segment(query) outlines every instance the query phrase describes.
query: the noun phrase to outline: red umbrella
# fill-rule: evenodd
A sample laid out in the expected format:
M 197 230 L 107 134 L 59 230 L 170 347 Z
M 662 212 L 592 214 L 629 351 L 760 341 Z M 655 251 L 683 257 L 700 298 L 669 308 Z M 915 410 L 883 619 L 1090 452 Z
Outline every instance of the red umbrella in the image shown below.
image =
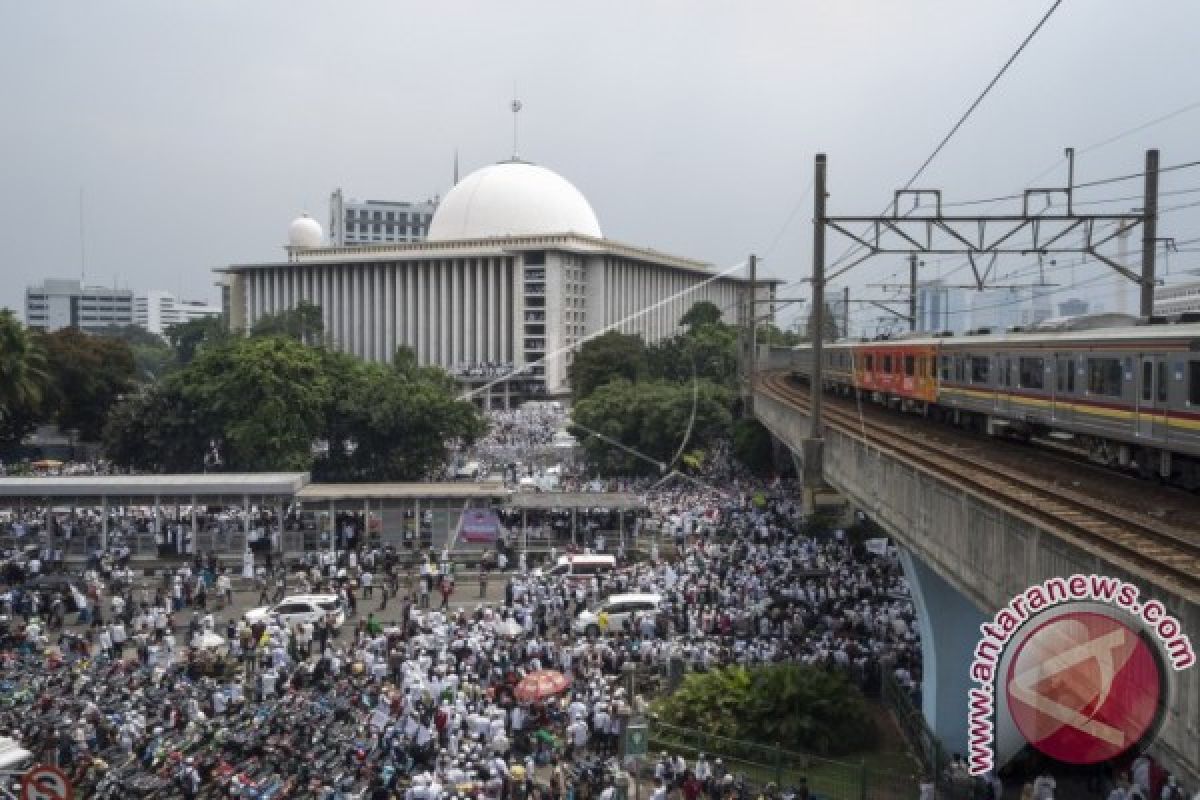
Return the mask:
M 522 702 L 528 703 L 542 700 L 548 697 L 559 694 L 566 690 L 570 684 L 570 679 L 561 672 L 554 670 L 540 670 L 524 677 L 517 685 L 515 692 L 517 699 Z

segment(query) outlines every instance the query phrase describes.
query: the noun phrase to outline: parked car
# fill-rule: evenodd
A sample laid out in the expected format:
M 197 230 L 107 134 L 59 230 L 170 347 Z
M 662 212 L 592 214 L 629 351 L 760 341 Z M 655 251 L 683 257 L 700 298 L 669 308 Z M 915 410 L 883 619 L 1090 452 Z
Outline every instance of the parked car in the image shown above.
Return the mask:
M 611 595 L 600 603 L 596 611 L 584 610 L 579 613 L 574 624 L 575 632 L 595 636 L 601 632 L 599 621 L 601 611 L 607 614 L 609 631 L 619 630 L 628 619 L 631 623 L 635 616 L 643 614 L 657 615 L 662 599 L 660 595 L 652 593 L 629 593 Z
M 251 625 L 278 616 L 285 625 L 291 626 L 301 622 L 316 623 L 328 614 L 334 614 L 336 628 L 345 624 L 345 612 L 337 595 L 329 594 L 316 595 L 294 595 L 285 597 L 282 601 L 272 606 L 259 607 L 246 611 L 243 616 L 247 623 Z

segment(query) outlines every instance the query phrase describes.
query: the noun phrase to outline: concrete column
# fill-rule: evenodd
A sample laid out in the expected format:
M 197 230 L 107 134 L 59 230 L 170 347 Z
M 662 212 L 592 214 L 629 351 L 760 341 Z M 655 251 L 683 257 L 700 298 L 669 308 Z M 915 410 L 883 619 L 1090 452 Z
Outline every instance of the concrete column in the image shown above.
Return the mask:
M 414 347 L 419 364 L 429 364 L 429 337 L 427 329 L 428 323 L 428 296 L 429 292 L 427 274 L 429 267 L 427 263 L 422 262 L 413 266 L 415 270 L 414 285 L 414 313 L 413 317 Z
M 329 502 L 330 537 L 329 542 L 330 553 L 336 552 L 336 539 L 337 535 L 336 512 L 335 502 L 332 498 Z
M 108 513 L 109 507 L 107 494 L 101 498 L 101 512 L 102 516 L 101 523 L 101 527 L 100 546 L 102 550 L 107 550 L 109 527 L 109 515 Z
M 194 493 L 191 497 L 190 522 L 192 537 L 193 547 L 198 546 L 198 518 L 196 510 L 198 501 L 197 497 Z
M 980 635 L 980 626 L 985 620 L 984 614 L 933 570 L 908 550 L 901 549 L 900 556 L 914 602 L 921 639 L 923 672 L 921 705 L 925 719 L 948 752 L 967 753 L 968 735 L 967 718 L 968 692 L 972 685 L 969 674 L 971 660 Z

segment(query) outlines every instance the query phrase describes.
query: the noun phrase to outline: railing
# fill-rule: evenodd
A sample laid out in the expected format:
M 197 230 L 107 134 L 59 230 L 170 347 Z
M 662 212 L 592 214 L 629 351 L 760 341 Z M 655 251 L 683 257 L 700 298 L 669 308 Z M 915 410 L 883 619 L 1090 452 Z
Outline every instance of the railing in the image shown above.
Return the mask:
M 812 800 L 910 800 L 918 795 L 917 784 L 913 776 L 869 767 L 863 761 L 852 763 L 715 735 L 696 730 L 677 727 L 656 721 L 650 727 L 650 752 L 647 758 L 652 760 L 659 751 L 683 754 L 690 762 L 703 752 L 710 765 L 720 758 L 726 773 L 741 777 L 757 791 L 750 792 L 753 797 L 768 783 L 773 782 L 781 789 L 799 786 L 803 779 L 809 789 Z

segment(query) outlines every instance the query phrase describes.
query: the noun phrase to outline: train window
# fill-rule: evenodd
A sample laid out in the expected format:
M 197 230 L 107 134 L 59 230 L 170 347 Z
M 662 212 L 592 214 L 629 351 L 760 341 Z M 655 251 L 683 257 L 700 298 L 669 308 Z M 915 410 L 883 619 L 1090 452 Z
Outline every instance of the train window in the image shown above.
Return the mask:
M 889 374 L 893 371 L 892 356 L 890 355 L 884 355 L 882 360 L 883 362 L 883 367 L 882 371 Z
M 940 362 L 941 380 L 946 381 L 950 380 L 950 356 L 940 356 Z
M 1168 378 L 1167 365 L 1165 361 L 1160 361 L 1157 366 L 1157 401 L 1164 404 L 1168 399 Z
M 1044 359 L 1039 357 L 1021 357 L 1019 361 L 1019 372 L 1020 388 L 1044 389 L 1044 374 L 1045 366 Z
M 1075 362 L 1074 358 L 1067 361 L 1067 391 L 1071 393 L 1075 393 L 1075 379 L 1076 373 Z
M 915 373 L 915 357 L 911 355 L 904 356 L 904 371 L 907 376 L 913 376 Z
M 865 354 L 865 371 L 870 372 L 874 371 L 874 354 Z
M 1200 360 L 1189 362 L 1189 380 L 1188 403 L 1193 406 L 1200 406 Z
M 971 382 L 985 384 L 989 383 L 990 363 L 990 357 L 976 357 L 974 356 L 970 358 L 970 366 Z
M 1088 358 L 1087 362 L 1088 392 L 1092 394 L 1119 397 L 1122 391 L 1122 367 L 1119 359 L 1113 358 Z
M 1002 369 L 1000 379 L 1000 383 L 1005 386 L 1012 386 L 1012 359 L 1006 357 L 1003 361 Z
M 1147 360 L 1143 362 L 1142 379 L 1142 401 L 1148 401 L 1152 400 L 1154 369 L 1153 362 Z

